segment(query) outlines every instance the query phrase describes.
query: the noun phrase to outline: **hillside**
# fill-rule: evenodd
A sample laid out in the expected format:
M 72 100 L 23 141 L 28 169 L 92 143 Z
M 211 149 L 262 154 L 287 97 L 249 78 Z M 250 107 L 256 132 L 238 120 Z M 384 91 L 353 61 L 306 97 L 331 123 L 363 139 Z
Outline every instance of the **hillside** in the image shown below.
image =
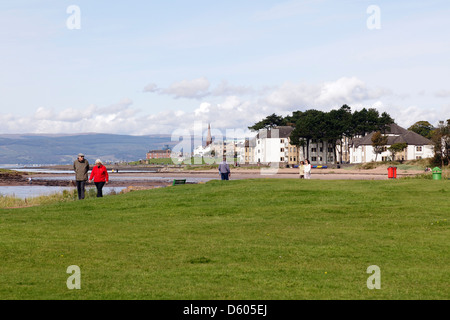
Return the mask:
M 36 135 L 32 134 L 12 135 L 0 135 L 0 164 L 69 164 L 75 159 L 77 154 L 81 152 L 86 154 L 87 158 L 93 161 L 98 158 L 104 161 L 132 161 L 141 159 L 145 159 L 147 151 L 154 149 L 160 149 L 167 145 L 172 147 L 178 142 L 171 142 L 171 135 L 154 135 L 138 136 L 107 134 L 93 134 L 51 135 Z

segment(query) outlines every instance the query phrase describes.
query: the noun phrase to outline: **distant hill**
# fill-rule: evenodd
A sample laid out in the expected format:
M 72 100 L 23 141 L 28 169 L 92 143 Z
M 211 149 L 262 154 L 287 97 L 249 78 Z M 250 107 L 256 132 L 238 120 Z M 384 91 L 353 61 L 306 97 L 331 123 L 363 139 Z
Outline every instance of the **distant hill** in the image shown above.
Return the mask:
M 87 159 L 93 162 L 98 158 L 104 161 L 118 162 L 119 161 L 135 161 L 141 159 L 145 159 L 148 150 L 161 149 L 166 145 L 172 148 L 179 142 L 171 142 L 171 135 L 154 135 L 138 136 L 88 133 L 90 134 L 77 134 L 57 135 L 45 134 L 41 135 L 35 134 L 0 134 L 0 164 L 71 164 L 76 158 L 77 154 L 81 152 L 85 154 Z

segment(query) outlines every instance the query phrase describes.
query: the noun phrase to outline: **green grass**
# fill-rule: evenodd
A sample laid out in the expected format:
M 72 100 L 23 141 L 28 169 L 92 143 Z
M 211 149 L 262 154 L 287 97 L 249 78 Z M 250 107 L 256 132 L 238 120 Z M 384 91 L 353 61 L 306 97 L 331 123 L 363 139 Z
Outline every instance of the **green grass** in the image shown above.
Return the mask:
M 403 179 L 388 181 L 343 181 L 272 179 L 213 181 L 205 184 L 176 186 L 117 195 L 20 209 L 4 209 L 0 211 L 0 299 L 314 299 L 448 299 L 450 295 L 449 218 L 450 182 L 446 181 Z M 68 290 L 66 268 L 75 264 L 81 268 L 81 290 Z M 367 289 L 367 267 L 378 265 L 381 271 L 381 290 Z

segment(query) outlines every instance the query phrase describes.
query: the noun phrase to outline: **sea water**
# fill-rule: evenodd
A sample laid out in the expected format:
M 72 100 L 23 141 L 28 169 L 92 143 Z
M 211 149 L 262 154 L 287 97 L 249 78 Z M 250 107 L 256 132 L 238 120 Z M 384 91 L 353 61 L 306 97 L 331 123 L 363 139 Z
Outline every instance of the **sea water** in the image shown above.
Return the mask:
M 57 193 L 61 193 L 65 190 L 71 191 L 77 188 L 73 187 L 49 186 L 0 186 L 0 195 L 5 196 L 12 196 L 23 199 L 53 194 Z M 103 187 L 103 194 L 107 195 L 112 192 L 118 193 L 125 188 L 123 187 Z

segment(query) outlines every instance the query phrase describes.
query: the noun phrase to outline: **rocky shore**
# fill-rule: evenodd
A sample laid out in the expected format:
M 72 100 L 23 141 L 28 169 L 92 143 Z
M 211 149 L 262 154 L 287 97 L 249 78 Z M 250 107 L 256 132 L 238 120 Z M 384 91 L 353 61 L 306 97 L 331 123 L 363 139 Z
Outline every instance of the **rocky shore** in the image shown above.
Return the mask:
M 76 186 L 73 175 L 67 175 L 67 180 L 65 177 L 58 179 L 51 179 L 51 177 L 60 176 L 59 174 L 54 174 L 44 173 L 46 174 L 35 173 L 5 172 L 0 172 L 0 186 L 51 186 L 72 187 Z M 167 180 L 149 180 L 141 181 L 135 180 L 130 177 L 130 179 L 116 180 L 113 179 L 106 185 L 112 187 L 127 187 L 131 186 L 138 187 L 149 187 L 166 186 L 170 184 Z

